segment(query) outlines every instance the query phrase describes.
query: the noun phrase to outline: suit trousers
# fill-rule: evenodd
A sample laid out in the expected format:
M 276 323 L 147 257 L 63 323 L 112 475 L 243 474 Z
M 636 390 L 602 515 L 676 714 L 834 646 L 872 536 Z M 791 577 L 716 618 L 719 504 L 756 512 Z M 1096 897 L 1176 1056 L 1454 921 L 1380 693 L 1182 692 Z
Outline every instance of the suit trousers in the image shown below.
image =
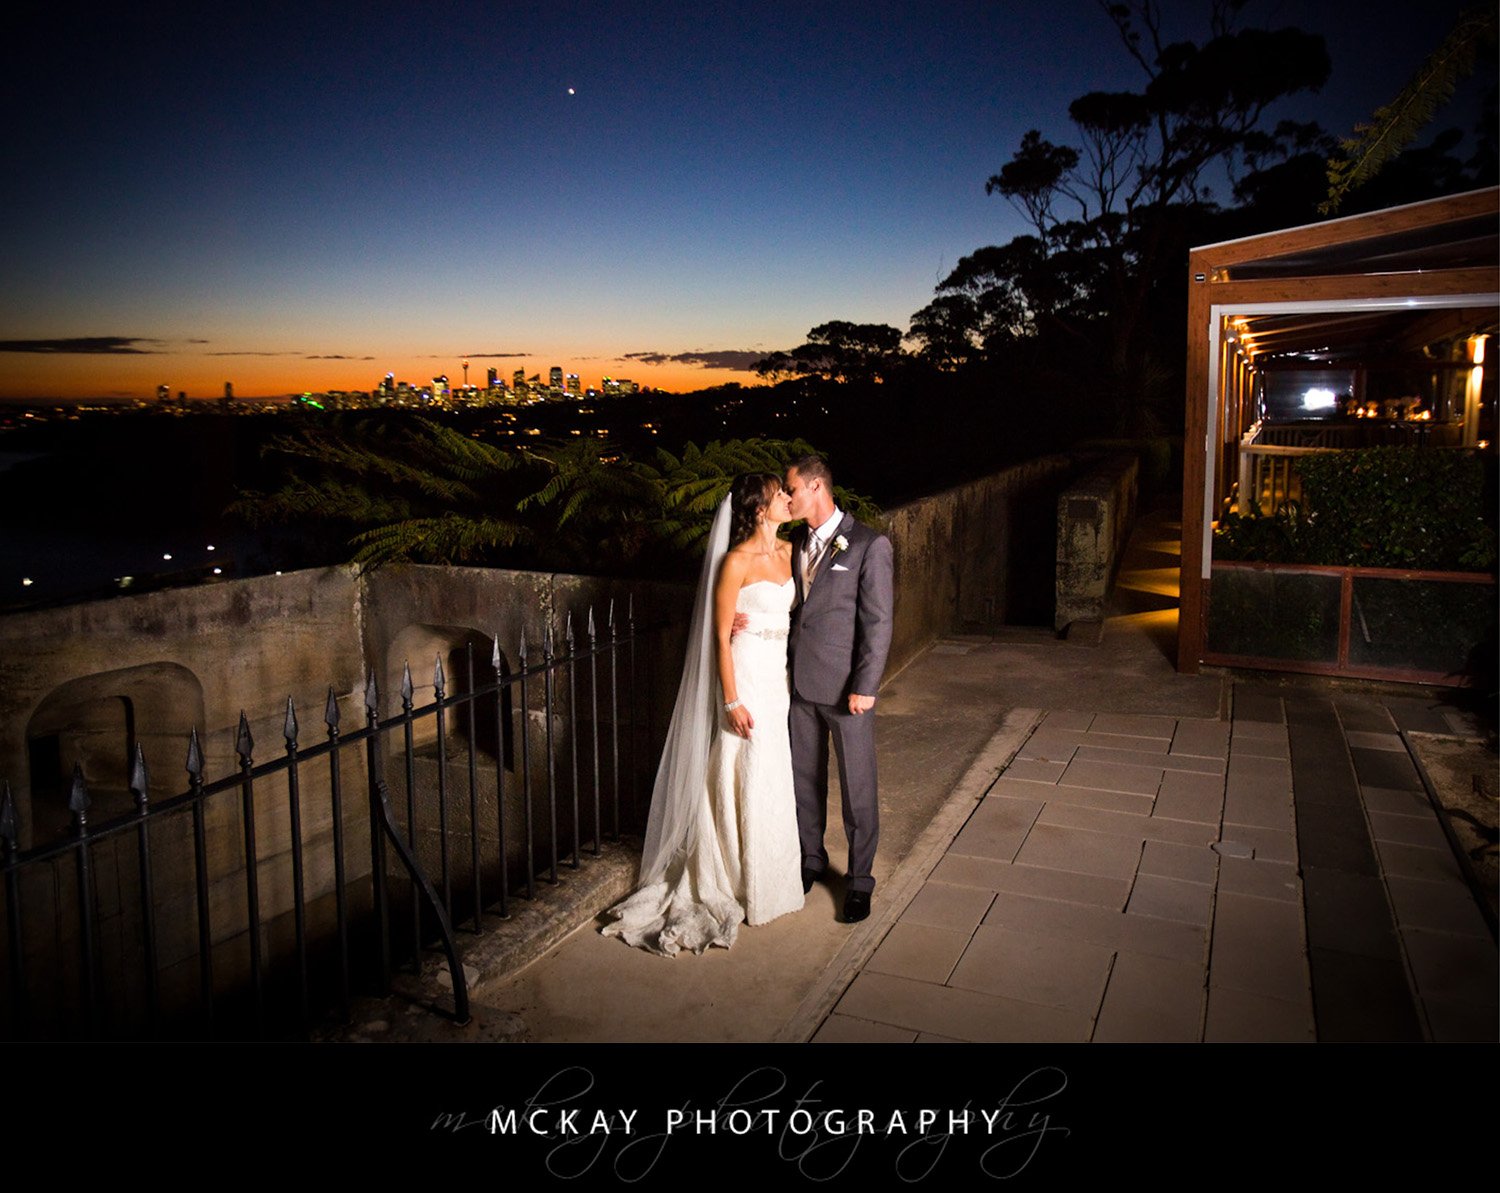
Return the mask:
M 873 865 L 878 841 L 879 815 L 875 745 L 875 710 L 856 715 L 849 712 L 847 704 L 825 705 L 806 701 L 793 692 L 789 720 L 798 824 L 804 869 L 822 873 L 829 863 L 824 843 L 828 787 L 830 737 L 838 761 L 845 833 L 848 846 L 847 890 L 874 891 Z

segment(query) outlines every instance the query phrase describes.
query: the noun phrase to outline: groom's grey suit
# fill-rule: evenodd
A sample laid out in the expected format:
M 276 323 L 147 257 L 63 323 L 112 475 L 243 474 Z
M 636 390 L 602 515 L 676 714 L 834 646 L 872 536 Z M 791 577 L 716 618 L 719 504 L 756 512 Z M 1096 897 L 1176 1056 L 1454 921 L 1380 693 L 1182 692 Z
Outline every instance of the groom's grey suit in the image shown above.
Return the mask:
M 793 535 L 793 570 L 799 600 L 792 614 L 789 643 L 791 688 L 790 735 L 803 869 L 821 873 L 829 861 L 824 845 L 830 734 L 838 760 L 845 831 L 849 849 L 847 890 L 873 891 L 873 867 L 879 827 L 874 710 L 855 715 L 848 708 L 850 694 L 877 695 L 891 640 L 893 617 L 893 558 L 890 540 L 845 515 L 817 561 L 810 585 L 803 585 L 803 555 L 810 531 L 806 524 Z M 840 536 L 848 546 L 837 547 Z

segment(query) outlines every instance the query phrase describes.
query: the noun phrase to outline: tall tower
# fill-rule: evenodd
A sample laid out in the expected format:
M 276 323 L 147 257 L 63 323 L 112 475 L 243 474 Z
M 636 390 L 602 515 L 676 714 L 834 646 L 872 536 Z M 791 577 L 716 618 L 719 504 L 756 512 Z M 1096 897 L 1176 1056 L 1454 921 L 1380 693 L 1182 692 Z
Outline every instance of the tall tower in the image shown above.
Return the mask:
M 558 366 L 552 366 L 549 373 L 549 387 L 555 392 L 561 392 L 563 389 L 563 370 Z

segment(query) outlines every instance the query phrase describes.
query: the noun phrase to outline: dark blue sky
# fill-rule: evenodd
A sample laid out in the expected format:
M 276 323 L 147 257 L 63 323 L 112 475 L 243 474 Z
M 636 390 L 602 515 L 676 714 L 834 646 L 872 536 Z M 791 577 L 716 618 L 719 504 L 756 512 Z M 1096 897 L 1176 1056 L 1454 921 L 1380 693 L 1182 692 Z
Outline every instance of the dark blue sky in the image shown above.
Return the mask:
M 9 283 L 0 297 L 0 340 L 108 337 L 133 353 L 0 353 L 0 394 L 151 392 L 159 381 L 207 397 L 231 379 L 241 394 L 371 385 L 389 369 L 418 382 L 473 357 L 473 369 L 563 366 L 593 384 L 606 373 L 682 387 L 744 376 L 703 367 L 798 343 L 810 326 L 832 318 L 905 324 L 960 256 L 1023 230 L 1011 208 L 982 189 L 1031 126 L 1068 141 L 1067 102 L 1087 90 L 1137 87 L 1142 79 L 1092 0 L 1027 3 L 802 3 L 131 5 L 113 17 L 27 5 L 5 67 L 7 166 L 0 248 Z M 1451 26 L 1459 2 L 1270 0 L 1248 6 L 1241 24 L 1295 25 L 1327 37 L 1335 71 L 1323 94 L 1293 101 L 1285 112 L 1342 133 L 1393 94 Z M 1168 0 L 1170 32 L 1205 37 L 1208 4 Z

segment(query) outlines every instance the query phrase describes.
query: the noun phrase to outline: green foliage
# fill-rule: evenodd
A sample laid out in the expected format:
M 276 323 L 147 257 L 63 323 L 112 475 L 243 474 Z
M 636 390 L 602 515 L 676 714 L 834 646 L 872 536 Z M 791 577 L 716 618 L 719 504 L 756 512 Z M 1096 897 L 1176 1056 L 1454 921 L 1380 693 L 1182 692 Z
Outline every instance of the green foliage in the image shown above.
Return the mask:
M 1214 557 L 1221 559 L 1438 570 L 1492 570 L 1497 560 L 1494 526 L 1486 524 L 1483 463 L 1477 454 L 1463 451 L 1404 447 L 1378 447 L 1306 456 L 1299 461 L 1306 506 L 1284 504 L 1273 516 L 1231 515 L 1221 520 L 1215 535 Z
M 278 439 L 268 448 L 290 461 L 291 473 L 282 488 L 270 494 L 246 493 L 230 510 L 255 524 L 333 522 L 347 528 L 353 562 L 369 568 L 392 562 L 494 564 L 597 571 L 686 569 L 698 558 L 711 520 L 736 475 L 748 472 L 782 473 L 789 461 L 817 450 L 802 440 L 745 439 L 686 446 L 680 457 L 659 449 L 651 459 L 636 459 L 600 439 L 581 439 L 528 451 L 492 447 L 427 420 L 389 424 L 365 419 L 342 431 L 336 427 Z M 836 487 L 840 506 L 866 522 L 878 523 L 881 511 L 861 495 Z
M 265 450 L 293 462 L 288 480 L 274 493 L 245 492 L 227 511 L 257 526 L 270 523 L 331 522 L 344 525 L 351 532 L 352 562 L 368 568 L 391 562 L 482 562 L 494 548 L 526 542 L 529 534 L 500 495 L 512 490 L 521 461 L 512 453 L 473 440 L 445 426 L 426 420 L 359 420 L 342 430 L 337 426 L 274 439 Z
M 1473 73 L 1481 55 L 1493 59 L 1496 40 L 1496 13 L 1493 7 L 1478 7 L 1462 12 L 1454 29 L 1391 103 L 1376 109 L 1371 123 L 1356 125 L 1356 135 L 1341 142 L 1342 155 L 1329 158 L 1327 165 L 1328 198 L 1318 209 L 1322 215 L 1336 214 L 1348 193 L 1371 179 L 1410 144 L 1443 104 L 1451 98 L 1458 82 Z

